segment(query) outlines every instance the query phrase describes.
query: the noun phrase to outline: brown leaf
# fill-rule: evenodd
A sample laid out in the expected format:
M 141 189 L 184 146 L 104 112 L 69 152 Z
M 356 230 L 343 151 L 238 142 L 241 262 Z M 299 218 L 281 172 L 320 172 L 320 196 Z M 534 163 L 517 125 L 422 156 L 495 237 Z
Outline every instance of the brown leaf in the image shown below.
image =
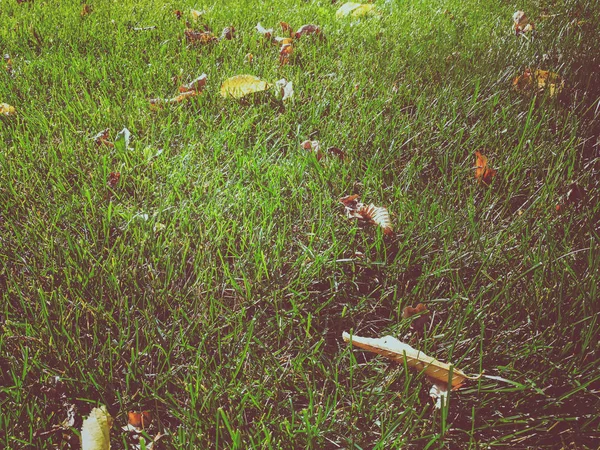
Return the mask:
M 107 183 L 108 187 L 113 188 L 118 184 L 121 176 L 120 172 L 110 172 L 109 177 Z
M 423 334 L 425 330 L 425 327 L 429 321 L 429 312 L 426 306 L 420 303 L 415 307 L 408 306 L 403 309 L 402 314 L 402 318 L 406 319 L 411 317 L 416 316 L 411 323 L 411 328 L 419 335 Z
M 109 135 L 110 129 L 108 128 L 101 131 L 93 137 L 94 141 L 97 146 L 103 145 L 109 147 L 114 147 L 114 143 L 112 143 L 109 139 Z
M 82 18 L 92 13 L 93 9 L 90 5 L 86 4 L 83 4 L 80 14 Z
M 282 21 L 280 24 L 283 33 L 286 34 L 291 37 L 294 33 L 293 28 L 287 23 Z
M 283 45 L 288 44 L 292 44 L 293 42 L 293 38 L 289 37 L 275 37 L 274 39 L 274 43 L 277 44 Z
M 128 414 L 128 424 L 136 428 L 143 429 L 147 427 L 150 423 L 152 419 L 150 411 L 143 411 L 139 412 L 129 411 Z
M 179 103 L 187 99 L 198 95 L 202 93 L 206 85 L 207 75 L 203 74 L 191 82 L 183 85 L 179 87 L 180 94 L 170 99 L 166 99 L 160 98 L 150 99 L 151 108 L 159 109 L 161 105 L 167 103 Z
M 344 205 L 346 214 L 349 219 L 359 219 L 380 226 L 385 234 L 390 236 L 394 234 L 389 213 L 385 207 L 378 207 L 372 204 L 366 205 L 358 201 L 358 196 L 357 194 L 341 198 L 340 200 Z
M 355 209 L 358 202 L 359 194 L 352 194 L 354 195 L 350 195 L 340 198 L 339 201 L 346 207 Z
M 179 10 L 175 10 L 174 13 L 176 17 L 177 20 L 181 20 L 183 12 Z
M 513 81 L 513 88 L 518 91 L 526 93 L 529 92 L 543 92 L 547 90 L 550 96 L 551 97 L 555 97 L 564 89 L 565 81 L 556 73 L 545 70 L 538 69 L 534 70 L 527 68 L 522 75 L 517 76 Z
M 235 32 L 235 28 L 232 26 L 228 26 L 230 27 L 225 27 L 222 32 L 220 38 L 222 40 L 232 40 L 234 37 Z
M 513 17 L 515 33 L 517 36 L 526 33 L 535 29 L 535 25 L 531 22 L 523 11 L 518 11 L 514 13 Z
M 279 54 L 279 62 L 280 66 L 284 65 L 289 64 L 290 60 L 290 57 L 293 52 L 293 48 L 291 44 L 284 44 L 283 46 L 282 44 Z
M 6 66 L 6 70 L 9 75 L 13 77 L 14 73 L 12 65 L 12 61 L 9 54 L 4 54 L 3 58 L 5 62 Z
M 318 26 L 311 24 L 306 24 L 299 28 L 295 35 L 294 35 L 296 39 L 300 38 L 303 35 L 316 34 L 320 34 L 321 32 L 320 28 Z
M 204 32 L 198 31 L 193 30 L 188 28 L 184 31 L 187 42 L 194 45 L 204 45 L 209 44 L 218 40 L 212 32 L 208 31 Z
M 327 152 L 339 157 L 339 158 L 343 160 L 347 157 L 346 153 L 342 150 L 336 147 L 329 147 L 327 150 Z
M 323 155 L 320 149 L 320 145 L 319 141 L 313 140 L 315 141 L 307 140 L 300 144 L 302 149 L 306 150 L 311 151 L 315 154 L 317 161 L 320 161 L 322 159 Z
M 475 152 L 476 157 L 475 176 L 476 180 L 480 183 L 485 183 L 483 184 L 489 185 L 494 177 L 496 176 L 497 170 L 492 169 L 488 167 L 488 161 L 487 157 L 482 154 L 478 151 Z

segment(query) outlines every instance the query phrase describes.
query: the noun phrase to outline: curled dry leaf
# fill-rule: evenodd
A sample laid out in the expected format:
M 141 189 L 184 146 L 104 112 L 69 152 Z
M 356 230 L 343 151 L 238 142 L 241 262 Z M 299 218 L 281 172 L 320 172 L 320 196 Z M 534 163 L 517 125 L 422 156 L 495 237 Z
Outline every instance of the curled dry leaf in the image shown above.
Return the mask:
M 281 97 L 282 102 L 292 98 L 294 93 L 293 88 L 293 84 L 290 80 L 289 82 L 285 79 L 280 79 L 275 83 L 275 87 L 278 89 L 278 93 Z
M 181 20 L 183 14 L 182 11 L 178 10 L 175 10 L 174 13 L 176 17 L 177 20 Z
M 497 170 L 491 169 L 488 165 L 488 160 L 486 156 L 482 154 L 477 150 L 475 153 L 476 158 L 475 173 L 475 177 L 478 182 L 488 185 L 490 184 L 493 178 L 497 175 Z
M 522 75 L 517 76 L 513 81 L 513 88 L 520 92 L 543 91 L 548 91 L 550 97 L 556 97 L 564 88 L 565 83 L 561 76 L 553 72 L 537 69 L 532 71 L 531 69 L 527 68 Z
M 14 71 L 12 66 L 12 62 L 11 58 L 9 54 L 4 54 L 3 58 L 5 62 L 6 66 L 6 70 L 9 75 L 12 76 L 14 75 Z
M 205 14 L 207 12 L 204 10 L 199 10 L 191 9 L 190 12 L 191 17 L 194 22 L 197 22 L 201 17 L 201 16 Z
M 11 116 L 16 114 L 16 111 L 14 107 L 6 103 L 0 103 L 0 116 Z
M 99 146 L 101 145 L 109 147 L 114 147 L 114 145 L 109 139 L 109 132 L 110 132 L 109 128 L 106 128 L 94 136 L 93 139 L 96 145 Z
M 250 94 L 267 90 L 269 87 L 268 83 L 253 75 L 237 75 L 224 81 L 221 87 L 220 92 L 222 97 L 226 97 L 241 98 Z
M 359 17 L 372 14 L 377 11 L 375 5 L 371 4 L 365 4 L 349 2 L 344 4 L 337 10 L 336 15 L 337 18 L 341 18 L 350 16 L 355 17 Z
M 343 332 L 343 338 L 345 342 L 351 342 L 352 345 L 384 356 L 394 361 L 401 363 L 406 362 L 407 365 L 423 373 L 429 377 L 442 383 L 450 383 L 453 389 L 456 389 L 463 385 L 467 380 L 477 380 L 482 375 L 470 376 L 455 367 L 451 364 L 441 362 L 406 344 L 391 336 L 386 336 L 382 338 L 365 338 Z
M 248 63 L 252 63 L 252 62 L 254 58 L 253 54 L 249 53 L 245 55 L 244 62 Z
M 255 27 L 258 33 L 262 35 L 265 39 L 270 40 L 273 34 L 273 30 L 272 28 L 268 29 L 265 29 L 259 22 L 256 27 Z
M 209 44 L 218 40 L 214 34 L 209 31 L 196 31 L 192 29 L 188 28 L 184 32 L 186 39 L 189 44 L 196 45 L 204 45 Z
M 517 36 L 531 31 L 535 29 L 535 25 L 531 22 L 523 11 L 518 11 L 514 13 L 513 17 L 515 33 Z
M 321 32 L 320 28 L 316 25 L 310 24 L 306 24 L 299 28 L 297 32 L 293 36 L 297 39 L 304 35 L 315 34 L 320 34 Z
M 202 93 L 206 85 L 207 78 L 207 74 L 202 74 L 191 82 L 180 86 L 179 89 L 180 94 L 170 99 L 164 99 L 160 98 L 150 99 L 151 108 L 157 109 L 164 104 L 173 103 L 179 103 L 186 99 L 196 96 Z
M 286 34 L 291 37 L 294 33 L 293 29 L 288 23 L 281 21 L 280 24 L 283 33 Z
M 110 450 L 110 430 L 113 420 L 111 416 L 104 405 L 93 409 L 88 417 L 83 421 L 81 433 L 82 450 Z
M 235 28 L 232 26 L 228 26 L 230 27 L 225 27 L 222 32 L 220 38 L 222 40 L 232 40 L 235 36 Z
M 303 142 L 300 145 L 302 149 L 310 151 L 315 154 L 317 161 L 321 160 L 323 156 L 323 153 L 321 152 L 320 145 L 319 141 L 313 140 L 315 141 L 307 140 Z
M 366 205 L 358 201 L 358 196 L 357 194 L 341 198 L 340 201 L 344 205 L 346 214 L 349 219 L 355 219 L 367 221 L 373 224 L 380 226 L 385 234 L 389 236 L 394 234 L 389 213 L 385 207 L 378 207 L 372 204 Z
M 279 56 L 279 62 L 280 66 L 284 65 L 289 64 L 290 60 L 290 57 L 293 52 L 293 48 L 291 44 L 283 44 L 280 49 Z

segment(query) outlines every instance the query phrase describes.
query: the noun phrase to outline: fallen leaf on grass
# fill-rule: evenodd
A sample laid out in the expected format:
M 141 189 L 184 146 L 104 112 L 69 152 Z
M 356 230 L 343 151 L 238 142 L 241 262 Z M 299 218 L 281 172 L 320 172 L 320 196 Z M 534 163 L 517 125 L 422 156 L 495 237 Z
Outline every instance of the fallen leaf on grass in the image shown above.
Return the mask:
M 408 306 L 403 309 L 402 314 L 402 318 L 406 319 L 414 317 L 411 323 L 411 328 L 419 335 L 423 334 L 425 330 L 425 327 L 429 321 L 429 312 L 426 306 L 420 303 L 415 307 Z
M 83 4 L 80 14 L 82 18 L 92 13 L 93 9 L 91 6 L 86 3 L 87 4 Z
M 129 146 L 131 135 L 130 131 L 126 128 L 123 128 L 117 135 L 114 142 L 114 147 L 117 149 L 122 151 L 130 149 Z
M 310 24 L 306 24 L 299 28 L 297 32 L 295 33 L 294 37 L 297 39 L 304 35 L 316 34 L 320 34 L 321 32 L 320 28 L 316 25 Z
M 245 55 L 244 62 L 248 63 L 252 63 L 252 62 L 254 58 L 253 54 L 249 53 Z
M 528 17 L 526 15 L 523 11 L 518 11 L 514 13 L 513 17 L 515 33 L 517 36 L 522 34 L 522 35 L 535 29 L 534 23 L 529 21 Z
M 220 38 L 222 40 L 232 40 L 235 36 L 235 28 L 232 26 L 228 26 L 230 27 L 225 27 L 222 32 Z
M 0 103 L 0 116 L 11 116 L 16 114 L 16 111 L 14 107 L 6 103 Z
M 289 37 L 293 36 L 294 32 L 292 27 L 287 23 L 282 21 L 281 23 L 280 21 L 280 25 L 284 34 L 288 34 Z
M 543 92 L 547 89 L 549 93 L 550 97 L 555 97 L 563 90 L 565 82 L 560 75 L 550 71 L 537 69 L 532 71 L 529 67 L 523 74 L 516 77 L 513 81 L 513 88 L 518 91 L 523 92 L 539 91 Z
M 9 75 L 12 76 L 14 75 L 14 71 L 12 65 L 12 61 L 9 54 L 4 54 L 3 58 L 5 62 L 6 66 L 6 70 Z
M 181 20 L 183 12 L 179 10 L 175 10 L 174 13 L 176 17 L 177 20 Z
M 347 155 L 346 154 L 344 151 L 336 147 L 332 147 L 334 146 L 327 148 L 327 152 L 333 154 L 333 155 L 338 157 L 343 160 L 345 159 Z
M 344 197 L 338 200 L 344 205 L 346 214 L 349 219 L 357 219 L 370 222 L 371 223 L 380 226 L 385 234 L 390 236 L 394 234 L 388 210 L 383 207 L 378 207 L 372 204 L 366 205 L 358 201 L 358 194 Z
M 453 390 L 457 389 L 461 386 L 468 380 L 476 380 L 482 375 L 470 376 L 450 364 L 441 362 L 406 344 L 391 336 L 386 336 L 382 338 L 365 338 L 343 332 L 343 339 L 346 343 L 351 341 L 352 345 L 384 356 L 392 360 L 400 363 L 404 363 L 424 374 L 437 384 L 438 390 L 443 391 L 449 382 Z
M 262 35 L 265 39 L 270 40 L 272 36 L 273 32 L 273 29 L 265 29 L 259 22 L 256 27 L 255 27 L 258 33 Z
M 99 146 L 102 145 L 110 147 L 114 147 L 114 145 L 109 139 L 109 132 L 110 132 L 109 128 L 108 128 L 101 131 L 93 137 L 95 144 Z
M 303 142 L 300 145 L 302 149 L 310 151 L 315 154 L 317 161 L 319 161 L 322 159 L 323 155 L 320 149 L 320 145 L 319 141 L 313 140 L 315 141 L 307 140 Z
M 285 79 L 281 79 L 275 82 L 275 86 L 278 90 L 278 93 L 281 97 L 281 101 L 285 101 L 292 98 L 294 93 L 293 88 L 293 84 L 290 80 L 289 82 Z
M 275 37 L 274 39 L 274 43 L 283 45 L 288 44 L 292 44 L 293 42 L 293 38 L 287 37 Z
M 218 40 L 216 36 L 212 32 L 208 31 L 196 31 L 192 29 L 188 28 L 184 32 L 187 42 L 194 45 L 204 45 L 209 44 Z
M 488 161 L 487 157 L 482 154 L 477 150 L 475 153 L 476 158 L 475 173 L 475 177 L 478 182 L 481 183 L 483 182 L 484 184 L 489 185 L 494 177 L 496 176 L 497 170 L 492 169 L 488 167 Z
M 107 183 L 108 187 L 113 188 L 118 184 L 121 176 L 120 172 L 110 172 Z
M 82 450 L 110 450 L 110 430 L 113 420 L 104 405 L 93 409 L 88 417 L 83 421 L 81 433 Z
M 279 62 L 280 66 L 284 65 L 289 64 L 290 60 L 290 57 L 293 52 L 293 48 L 291 44 L 283 44 L 281 47 L 279 54 Z
M 220 92 L 222 97 L 229 97 L 238 98 L 238 99 L 250 94 L 267 90 L 269 88 L 269 84 L 259 78 L 252 75 L 237 75 L 224 81 L 221 87 Z
M 150 411 L 143 411 L 139 412 L 129 411 L 128 414 L 128 425 L 129 425 L 141 431 L 145 428 L 150 424 L 152 419 Z
M 202 93 L 206 85 L 207 75 L 203 74 L 191 82 L 183 85 L 179 87 L 180 94 L 170 99 L 164 99 L 160 98 L 150 99 L 150 103 L 151 107 L 155 109 L 160 107 L 162 104 L 175 103 L 179 103 L 188 98 L 196 96 Z
M 375 5 L 371 4 L 365 4 L 348 2 L 344 4 L 338 9 L 336 13 L 336 17 L 341 18 L 350 16 L 355 17 L 359 17 L 374 13 L 376 9 Z
M 206 11 L 204 10 L 198 10 L 192 9 L 190 10 L 190 14 L 191 16 L 193 21 L 196 22 L 200 19 L 200 17 L 206 13 Z

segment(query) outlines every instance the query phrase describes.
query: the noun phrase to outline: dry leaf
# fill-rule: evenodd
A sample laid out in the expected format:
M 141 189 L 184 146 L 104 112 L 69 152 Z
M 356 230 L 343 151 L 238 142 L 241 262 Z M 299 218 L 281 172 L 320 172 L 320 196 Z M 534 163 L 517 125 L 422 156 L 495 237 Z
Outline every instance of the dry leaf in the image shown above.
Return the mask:
M 118 184 L 121 176 L 120 172 L 110 172 L 109 177 L 107 183 L 108 187 L 113 188 Z
M 109 128 L 108 128 L 101 131 L 93 137 L 95 144 L 99 146 L 102 145 L 110 147 L 114 147 L 114 145 L 109 139 L 109 132 L 110 132 Z
M 81 17 L 87 16 L 88 15 L 92 13 L 93 9 L 90 5 L 86 4 L 83 4 L 82 9 L 80 13 Z
M 128 414 L 128 424 L 140 430 L 146 428 L 150 424 L 151 420 L 151 415 L 150 411 L 143 411 L 139 412 L 129 411 Z
M 191 44 L 198 45 L 204 45 L 209 44 L 218 40 L 212 32 L 208 31 L 202 32 L 193 30 L 188 28 L 184 32 L 187 42 Z
M 273 29 L 265 29 L 259 22 L 256 27 L 255 27 L 259 34 L 263 35 L 265 39 L 270 40 L 272 36 L 273 32 Z
M 284 34 L 288 34 L 289 37 L 293 36 L 294 32 L 292 27 L 287 23 L 282 21 L 281 23 L 280 21 L 280 25 Z
M 82 450 L 110 450 L 110 430 L 113 420 L 104 405 L 93 409 L 88 417 L 83 421 L 81 433 Z
M 448 383 L 452 371 L 451 387 L 456 389 L 465 383 L 467 379 L 475 380 L 482 376 L 470 376 L 450 364 L 440 362 L 419 351 L 391 336 L 386 336 L 382 338 L 365 338 L 343 332 L 343 338 L 345 342 L 352 342 L 352 345 L 384 356 L 397 362 L 402 363 L 406 362 L 407 365 L 442 383 Z
M 425 330 L 425 327 L 429 321 L 429 312 L 426 306 L 420 303 L 415 307 L 408 306 L 403 309 L 402 314 L 402 318 L 406 319 L 411 317 L 416 316 L 411 323 L 411 328 L 419 335 L 423 334 Z
M 235 28 L 232 26 L 228 26 L 230 27 L 225 27 L 222 32 L 220 38 L 222 40 L 232 40 L 235 36 L 234 37 L 235 32 Z
M 14 107 L 6 103 L 0 103 L 0 116 L 11 116 L 16 114 L 16 111 Z
M 488 167 L 488 161 L 487 157 L 482 154 L 478 151 L 475 152 L 476 158 L 475 173 L 475 177 L 478 182 L 483 183 L 487 185 L 491 183 L 493 177 L 495 177 L 498 171 Z
M 366 205 L 358 201 L 359 196 L 355 194 L 350 196 L 343 197 L 339 201 L 344 204 L 346 214 L 349 219 L 357 219 L 367 221 L 373 224 L 380 226 L 385 234 L 390 236 L 394 234 L 389 213 L 385 207 L 378 207 L 372 204 Z
M 275 37 L 274 39 L 274 43 L 283 45 L 288 44 L 292 44 L 293 42 L 293 38 L 285 37 Z
M 174 13 L 178 21 L 179 20 L 182 18 L 182 13 L 183 15 L 182 11 L 178 10 L 175 10 Z
M 514 27 L 516 35 L 524 34 L 535 29 L 535 27 L 533 23 L 529 21 L 528 17 L 526 15 L 523 11 L 518 11 L 513 14 Z
M 336 17 L 341 18 L 350 16 L 355 17 L 359 17 L 374 13 L 376 10 L 375 5 L 371 4 L 364 4 L 348 2 L 344 4 L 338 9 L 336 13 Z
M 245 55 L 244 61 L 247 63 L 252 63 L 253 59 L 254 59 L 253 54 L 249 53 Z
M 280 66 L 283 65 L 289 64 L 291 53 L 292 55 L 293 49 L 293 48 L 291 44 L 284 44 L 283 46 L 282 44 L 279 54 L 279 60 Z
M 170 99 L 164 99 L 160 98 L 150 99 L 151 108 L 157 109 L 162 105 L 168 103 L 179 103 L 188 98 L 196 96 L 203 92 L 205 85 L 206 87 L 207 74 L 203 74 L 191 82 L 183 85 L 179 87 L 180 94 Z
M 9 54 L 4 54 L 4 56 L 3 56 L 6 66 L 6 70 L 9 75 L 13 77 L 14 73 L 12 65 L 12 61 Z
M 311 24 L 306 24 L 299 28 L 295 35 L 294 35 L 296 39 L 300 38 L 303 35 L 316 34 L 320 34 L 321 32 L 320 28 L 318 26 Z
M 323 155 L 320 149 L 320 145 L 319 141 L 313 140 L 315 141 L 307 140 L 303 142 L 300 145 L 302 149 L 310 151 L 315 154 L 317 161 L 319 161 L 322 159 Z
M 223 83 L 220 90 L 221 96 L 228 97 L 240 98 L 253 93 L 264 91 L 269 88 L 269 84 L 266 82 L 252 75 L 238 75 L 225 80 Z
M 447 400 L 448 390 L 447 383 L 441 382 L 434 379 L 430 379 L 432 386 L 429 393 L 431 398 L 435 403 L 435 409 L 441 409 L 443 405 L 447 405 Z
M 293 88 L 293 84 L 290 80 L 289 82 L 285 79 L 281 79 L 275 82 L 275 86 L 278 90 L 279 95 L 281 96 L 281 100 L 284 101 L 292 98 L 294 93 Z
M 557 74 L 546 70 L 537 69 L 533 71 L 531 69 L 527 68 L 522 75 L 516 77 L 513 81 L 513 88 L 521 92 L 536 91 L 534 90 L 543 91 L 548 90 L 550 97 L 556 97 L 564 88 L 564 79 Z
M 343 160 L 347 157 L 346 153 L 342 150 L 336 147 L 329 147 L 327 150 L 327 152 L 339 157 L 339 158 Z

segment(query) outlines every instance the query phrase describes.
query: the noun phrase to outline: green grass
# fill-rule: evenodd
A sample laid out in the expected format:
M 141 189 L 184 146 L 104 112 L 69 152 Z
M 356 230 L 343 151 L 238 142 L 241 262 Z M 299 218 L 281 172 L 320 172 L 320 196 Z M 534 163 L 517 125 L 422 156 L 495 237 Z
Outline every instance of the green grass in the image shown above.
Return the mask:
M 521 4 L 467 0 L 375 1 L 382 15 L 362 20 L 336 20 L 337 5 L 327 1 L 222 2 L 213 7 L 209 1 L 90 1 L 94 13 L 82 18 L 80 2 L 0 0 L 0 51 L 12 56 L 13 78 L 0 62 L 0 100 L 16 107 L 18 116 L 0 119 L 0 448 L 62 448 L 77 441 L 75 432 L 42 434 L 66 419 L 69 405 L 77 405 L 76 430 L 94 405 L 104 403 L 115 418 L 113 448 L 132 448 L 123 427 L 128 410 L 150 409 L 155 419 L 149 433 L 169 432 L 157 445 L 163 448 L 598 448 L 600 437 L 599 255 L 600 97 L 599 0 L 528 0 Z M 514 384 L 484 378 L 452 393 L 448 409 L 434 411 L 425 378 L 385 359 L 348 348 L 340 333 L 350 331 L 365 337 L 393 335 L 465 371 L 503 377 Z M 267 93 L 242 101 L 220 98 L 222 80 L 241 73 L 294 81 L 295 99 L 284 105 Z M 264 44 L 254 29 L 257 23 L 279 30 L 279 21 L 319 24 L 326 39 L 301 37 L 290 65 L 278 67 L 278 47 Z M 238 30 L 235 40 L 189 49 L 173 11 L 193 8 L 208 10 L 202 21 L 217 33 L 230 24 Z M 391 211 L 396 235 L 389 239 L 378 229 L 346 220 L 337 198 L 354 193 Z M 566 79 L 566 89 L 556 98 L 514 92 L 511 81 L 527 67 L 556 71 Z M 149 98 L 174 96 L 178 85 L 204 73 L 208 75 L 207 91 L 190 101 L 154 112 L 149 109 Z M 420 302 L 433 311 L 433 326 L 420 341 L 411 336 L 410 323 L 401 317 L 402 308 Z M 132 131 L 131 149 L 94 146 L 92 136 L 109 126 L 113 138 L 124 126 Z M 298 145 L 309 138 L 347 151 L 346 163 L 330 156 L 319 162 Z M 474 152 L 481 149 L 498 173 L 489 189 L 474 182 Z M 524 9 L 538 27 L 534 38 L 517 38 L 510 27 L 515 10 Z M 581 202 L 565 200 L 572 182 L 587 191 Z M 107 187 L 110 172 L 122 173 L 117 186 Z M 243 63 L 247 53 L 254 54 L 253 64 Z

